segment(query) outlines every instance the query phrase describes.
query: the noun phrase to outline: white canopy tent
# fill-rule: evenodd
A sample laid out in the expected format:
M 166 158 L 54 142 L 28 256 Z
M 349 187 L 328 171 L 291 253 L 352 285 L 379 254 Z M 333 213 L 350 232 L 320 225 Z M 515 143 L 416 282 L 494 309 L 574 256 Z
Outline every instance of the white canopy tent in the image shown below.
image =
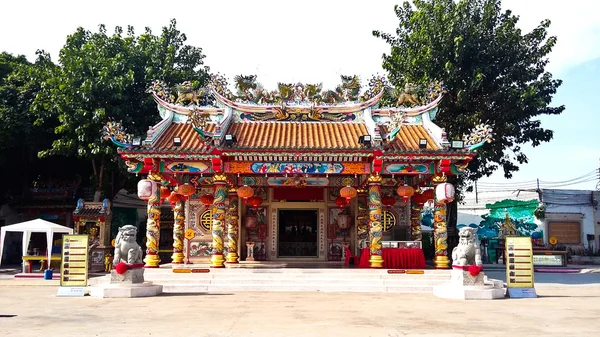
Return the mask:
M 22 232 L 23 234 L 22 242 L 23 242 L 22 253 L 23 257 L 27 255 L 28 248 L 31 236 L 31 233 L 46 233 L 47 243 L 47 261 L 51 261 L 51 257 L 54 233 L 58 233 L 73 234 L 73 229 L 40 219 L 36 219 L 34 220 L 28 221 L 12 225 L 5 226 L 0 229 L 0 263 L 1 265 L 4 242 L 6 236 L 6 232 Z

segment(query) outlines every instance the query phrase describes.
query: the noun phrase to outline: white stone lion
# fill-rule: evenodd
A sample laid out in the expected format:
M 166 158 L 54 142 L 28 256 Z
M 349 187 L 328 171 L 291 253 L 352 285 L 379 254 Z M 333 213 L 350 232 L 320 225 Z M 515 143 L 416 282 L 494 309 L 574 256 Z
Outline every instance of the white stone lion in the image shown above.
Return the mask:
M 480 249 L 476 232 L 478 232 L 476 228 L 464 227 L 459 229 L 459 244 L 453 249 L 452 253 L 453 265 L 458 266 L 467 266 L 474 265 L 481 266 L 482 262 Z
M 136 242 L 137 232 L 137 228 L 132 225 L 126 225 L 120 228 L 115 240 L 115 247 L 113 263 L 116 267 L 117 263 L 123 262 L 129 264 L 138 264 L 142 263 L 142 258 L 143 254 L 141 248 Z

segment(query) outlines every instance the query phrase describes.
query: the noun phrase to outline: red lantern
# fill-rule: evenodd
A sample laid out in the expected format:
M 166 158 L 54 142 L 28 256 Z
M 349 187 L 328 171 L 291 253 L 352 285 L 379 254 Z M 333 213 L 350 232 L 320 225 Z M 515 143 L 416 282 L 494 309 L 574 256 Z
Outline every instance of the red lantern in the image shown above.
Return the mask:
M 237 189 L 237 193 L 238 197 L 242 198 L 245 204 L 246 202 L 247 204 L 248 199 L 254 195 L 254 190 L 250 187 L 246 185 L 242 186 Z
M 346 198 L 342 197 L 337 197 L 335 201 L 336 205 L 337 205 L 341 208 L 343 208 L 347 206 L 348 204 L 348 200 Z
M 407 202 L 410 197 L 415 193 L 414 189 L 411 186 L 405 185 L 401 186 L 399 186 L 397 190 L 397 194 L 403 198 L 404 202 Z
M 210 194 L 204 194 L 200 199 L 200 200 L 202 204 L 208 206 L 213 204 L 214 200 L 214 196 Z
M 155 194 L 158 187 L 157 183 L 151 180 L 147 179 L 143 179 L 138 182 L 137 186 L 138 190 L 138 197 L 143 200 L 148 200 Z
M 256 195 L 251 197 L 250 197 L 247 202 L 251 207 L 255 208 L 261 205 L 263 201 L 261 197 Z
M 396 199 L 392 196 L 384 196 L 381 201 L 382 201 L 382 205 L 383 204 L 389 208 L 395 205 L 396 201 Z
M 160 189 L 160 198 L 163 199 L 167 199 L 171 194 L 171 192 L 168 187 L 164 186 L 161 186 Z
M 435 195 L 434 190 L 435 189 L 428 189 L 423 192 L 422 193 L 422 194 L 426 200 L 426 202 L 431 201 L 429 200 L 434 200 Z
M 349 202 L 352 198 L 356 197 L 357 193 L 356 189 L 350 186 L 346 186 L 340 190 L 340 196 L 345 198 L 347 200 L 348 204 Z
M 419 205 L 423 205 L 429 201 L 429 200 L 433 200 L 434 196 L 434 191 L 433 189 L 429 189 L 422 192 L 423 193 L 418 193 L 413 195 L 411 200 L 416 204 Z
M 182 200 L 182 195 L 178 194 L 175 192 L 171 192 L 169 196 L 166 198 L 168 202 L 169 202 L 172 204 L 176 203 Z
M 195 192 L 195 187 L 192 185 L 188 183 L 184 183 L 186 184 L 181 184 L 177 186 L 177 193 L 178 193 L 186 197 L 188 197 L 194 194 Z

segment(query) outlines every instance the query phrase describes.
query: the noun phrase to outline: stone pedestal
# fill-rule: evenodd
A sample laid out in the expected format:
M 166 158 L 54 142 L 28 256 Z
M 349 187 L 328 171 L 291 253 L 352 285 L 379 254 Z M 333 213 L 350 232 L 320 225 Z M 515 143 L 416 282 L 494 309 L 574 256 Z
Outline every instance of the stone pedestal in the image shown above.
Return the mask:
M 115 270 L 111 270 L 111 275 L 110 284 L 103 284 L 96 286 L 90 287 L 90 296 L 104 298 L 121 298 L 142 297 L 155 296 L 161 294 L 163 290 L 163 285 L 155 285 L 150 282 L 144 282 L 144 268 L 135 268 L 127 270 L 124 274 L 118 274 Z
M 477 276 L 473 276 L 467 271 L 460 269 L 453 269 L 451 272 L 451 284 L 461 286 L 484 286 L 484 273 L 480 272 Z
M 102 298 L 121 298 L 144 297 L 156 296 L 163 293 L 163 286 L 153 284 L 149 281 L 144 283 L 136 284 L 107 284 L 91 287 L 90 288 L 90 296 Z
M 137 268 L 128 270 L 123 274 L 118 274 L 115 270 L 111 270 L 111 277 L 110 284 L 137 284 L 144 283 L 144 268 Z
M 506 294 L 506 290 L 502 281 L 487 279 L 483 272 L 480 272 L 477 276 L 473 276 L 467 271 L 460 269 L 453 269 L 451 273 L 451 278 L 450 283 L 436 286 L 433 287 L 433 294 L 438 297 L 449 299 L 474 300 L 488 300 L 500 298 L 504 298 Z
M 254 256 L 254 249 L 255 243 L 253 242 L 246 242 L 247 250 L 247 256 L 246 261 L 255 261 Z

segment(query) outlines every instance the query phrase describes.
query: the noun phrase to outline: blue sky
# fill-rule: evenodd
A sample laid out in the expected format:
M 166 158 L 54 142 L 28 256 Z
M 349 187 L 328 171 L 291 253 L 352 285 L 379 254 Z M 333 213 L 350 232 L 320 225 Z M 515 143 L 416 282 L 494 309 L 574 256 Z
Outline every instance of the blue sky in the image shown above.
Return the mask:
M 100 2 L 30 0 L 3 2 L 0 24 L 0 51 L 26 55 L 32 60 L 37 49 L 45 49 L 56 59 L 66 37 L 80 25 L 93 31 L 103 22 L 111 32 L 115 25 L 133 25 L 139 34 L 148 25 L 156 33 L 173 18 L 177 19 L 179 29 L 187 35 L 189 44 L 202 47 L 207 56 L 206 61 L 212 71 L 224 73 L 230 78 L 238 74 L 258 74 L 258 79 L 268 88 L 273 88 L 277 82 L 322 82 L 327 89 L 338 84 L 340 74 L 357 74 L 365 80 L 375 73 L 382 73 L 380 56 L 390 48 L 382 41 L 371 36 L 372 29 L 393 32 L 398 24 L 392 7 L 401 1 L 380 0 L 376 1 L 309 0 L 299 1 L 178 1 L 172 4 L 158 0 L 137 1 L 107 0 Z M 564 81 L 553 101 L 557 105 L 564 104 L 567 108 L 561 116 L 542 117 L 543 126 L 555 131 L 555 139 L 536 148 L 524 147 L 529 160 L 509 182 L 504 179 L 501 172 L 480 181 L 482 189 L 500 188 L 506 184 L 521 186 L 514 182 L 539 180 L 553 182 L 569 180 L 590 172 L 600 166 L 600 121 L 596 111 L 596 84 L 600 74 L 600 0 L 570 0 L 567 5 L 563 0 L 504 0 L 502 6 L 520 16 L 519 27 L 528 32 L 546 17 L 552 21 L 550 34 L 558 36 L 558 42 L 550 57 L 549 71 Z M 595 180 L 562 188 L 595 189 Z

